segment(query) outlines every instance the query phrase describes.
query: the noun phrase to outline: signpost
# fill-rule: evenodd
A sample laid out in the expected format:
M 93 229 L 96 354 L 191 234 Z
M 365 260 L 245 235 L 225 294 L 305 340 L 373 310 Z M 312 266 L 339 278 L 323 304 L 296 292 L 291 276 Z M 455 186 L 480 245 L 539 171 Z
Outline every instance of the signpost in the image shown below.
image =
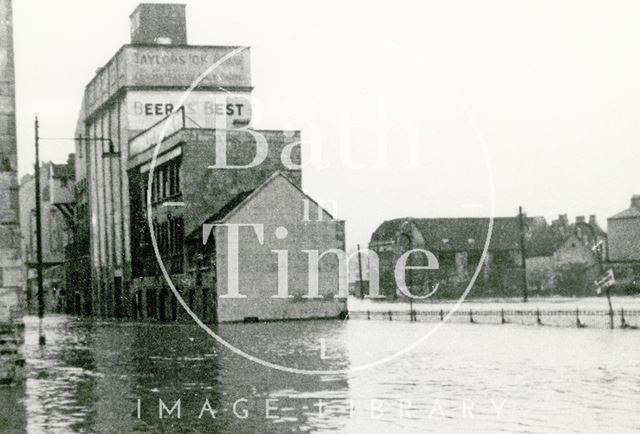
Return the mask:
M 604 288 L 606 294 L 609 307 L 610 324 L 610 328 L 613 329 L 614 327 L 614 314 L 610 296 L 610 288 L 615 282 L 615 277 L 612 269 L 608 269 L 606 273 L 595 281 L 596 288 L 596 292 L 599 296 Z

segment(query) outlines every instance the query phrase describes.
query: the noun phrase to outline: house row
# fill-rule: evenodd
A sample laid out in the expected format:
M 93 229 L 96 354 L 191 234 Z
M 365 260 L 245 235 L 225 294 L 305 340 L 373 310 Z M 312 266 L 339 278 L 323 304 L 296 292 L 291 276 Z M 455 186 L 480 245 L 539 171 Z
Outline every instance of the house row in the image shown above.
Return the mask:
M 549 224 L 543 216 L 494 217 L 485 256 L 483 252 L 489 234 L 490 218 L 401 218 L 383 222 L 372 234 L 368 248 L 378 256 L 381 293 L 391 300 L 400 297 L 394 272 L 397 261 L 406 252 L 413 249 L 424 249 L 434 254 L 438 261 L 436 269 L 427 270 L 413 269 L 405 277 L 412 294 L 418 297 L 433 293 L 432 298 L 457 298 L 471 285 L 470 296 L 495 297 L 521 297 L 526 294 L 581 296 L 593 294 L 595 279 L 607 268 L 613 268 L 624 287 L 637 287 L 640 275 L 640 196 L 633 196 L 630 208 L 608 219 L 609 235 L 599 226 L 595 215 L 579 216 L 572 223 L 564 213 Z M 426 255 L 417 253 L 412 255 L 411 265 L 426 266 Z

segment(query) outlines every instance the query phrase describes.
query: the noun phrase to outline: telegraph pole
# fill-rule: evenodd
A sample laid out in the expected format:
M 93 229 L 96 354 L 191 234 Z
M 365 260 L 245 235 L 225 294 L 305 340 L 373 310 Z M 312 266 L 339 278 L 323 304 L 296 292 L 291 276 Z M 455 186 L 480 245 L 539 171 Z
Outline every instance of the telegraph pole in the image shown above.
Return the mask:
M 360 248 L 360 244 L 357 244 L 357 249 L 359 273 L 359 277 L 360 297 L 362 299 L 364 299 L 364 285 L 362 272 L 361 255 Z
M 526 257 L 525 234 L 525 224 L 523 211 L 522 206 L 520 206 L 518 215 L 520 234 L 520 246 L 522 266 L 522 274 L 523 296 L 523 301 L 526 302 L 528 301 L 528 290 L 527 286 L 526 265 Z
M 40 188 L 40 172 L 39 149 L 39 123 L 36 115 L 35 122 L 35 165 L 34 169 L 35 183 L 35 198 L 36 220 L 36 235 L 37 257 L 37 279 L 38 289 L 37 294 L 39 326 L 39 344 L 43 345 L 47 342 L 42 327 L 44 312 L 44 302 L 43 275 L 42 238 Z

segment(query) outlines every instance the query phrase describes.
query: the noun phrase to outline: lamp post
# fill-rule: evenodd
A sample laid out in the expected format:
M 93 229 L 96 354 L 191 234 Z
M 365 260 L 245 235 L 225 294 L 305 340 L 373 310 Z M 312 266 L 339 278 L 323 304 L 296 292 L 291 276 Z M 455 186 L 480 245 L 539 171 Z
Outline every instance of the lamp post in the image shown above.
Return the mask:
M 522 206 L 520 206 L 519 209 L 518 217 L 520 236 L 520 248 L 522 267 L 522 275 L 523 297 L 523 302 L 527 303 L 528 299 L 527 274 L 526 265 L 526 255 L 525 218 Z
M 41 140 L 65 140 L 78 141 L 89 140 L 105 142 L 109 142 L 109 155 L 118 153 L 113 152 L 113 142 L 110 138 L 96 137 L 55 138 L 41 138 L 39 135 L 39 122 L 36 115 L 34 124 L 35 140 L 35 162 L 34 166 L 35 186 L 35 191 L 36 229 L 36 256 L 37 262 L 36 266 L 38 291 L 37 289 L 38 312 L 39 324 L 39 345 L 46 345 L 46 338 L 43 328 L 43 321 L 45 306 L 43 282 L 43 263 L 42 240 L 42 222 L 40 169 L 39 146 Z

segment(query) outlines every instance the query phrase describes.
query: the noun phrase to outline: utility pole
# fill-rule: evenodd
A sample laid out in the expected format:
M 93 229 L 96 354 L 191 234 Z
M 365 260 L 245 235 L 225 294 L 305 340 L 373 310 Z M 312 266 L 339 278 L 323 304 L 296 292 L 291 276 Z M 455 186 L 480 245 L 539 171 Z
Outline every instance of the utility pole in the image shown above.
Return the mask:
M 361 255 L 360 246 L 361 245 L 357 244 L 357 250 L 358 258 L 359 276 L 360 296 L 361 299 L 364 299 L 364 285 L 362 272 Z
M 522 266 L 522 274 L 523 296 L 523 301 L 526 302 L 528 301 L 528 290 L 527 286 L 526 265 L 526 256 L 525 233 L 525 224 L 523 210 L 521 205 L 519 208 L 518 220 L 519 218 L 520 240 L 520 246 Z
M 42 238 L 40 188 L 40 172 L 39 149 L 39 123 L 36 115 L 35 122 L 35 165 L 34 169 L 35 183 L 35 198 L 36 220 L 36 235 L 37 257 L 37 278 L 38 290 L 37 294 L 38 306 L 39 330 L 39 344 L 43 345 L 47 342 L 42 327 L 44 312 L 44 300 L 43 277 Z

